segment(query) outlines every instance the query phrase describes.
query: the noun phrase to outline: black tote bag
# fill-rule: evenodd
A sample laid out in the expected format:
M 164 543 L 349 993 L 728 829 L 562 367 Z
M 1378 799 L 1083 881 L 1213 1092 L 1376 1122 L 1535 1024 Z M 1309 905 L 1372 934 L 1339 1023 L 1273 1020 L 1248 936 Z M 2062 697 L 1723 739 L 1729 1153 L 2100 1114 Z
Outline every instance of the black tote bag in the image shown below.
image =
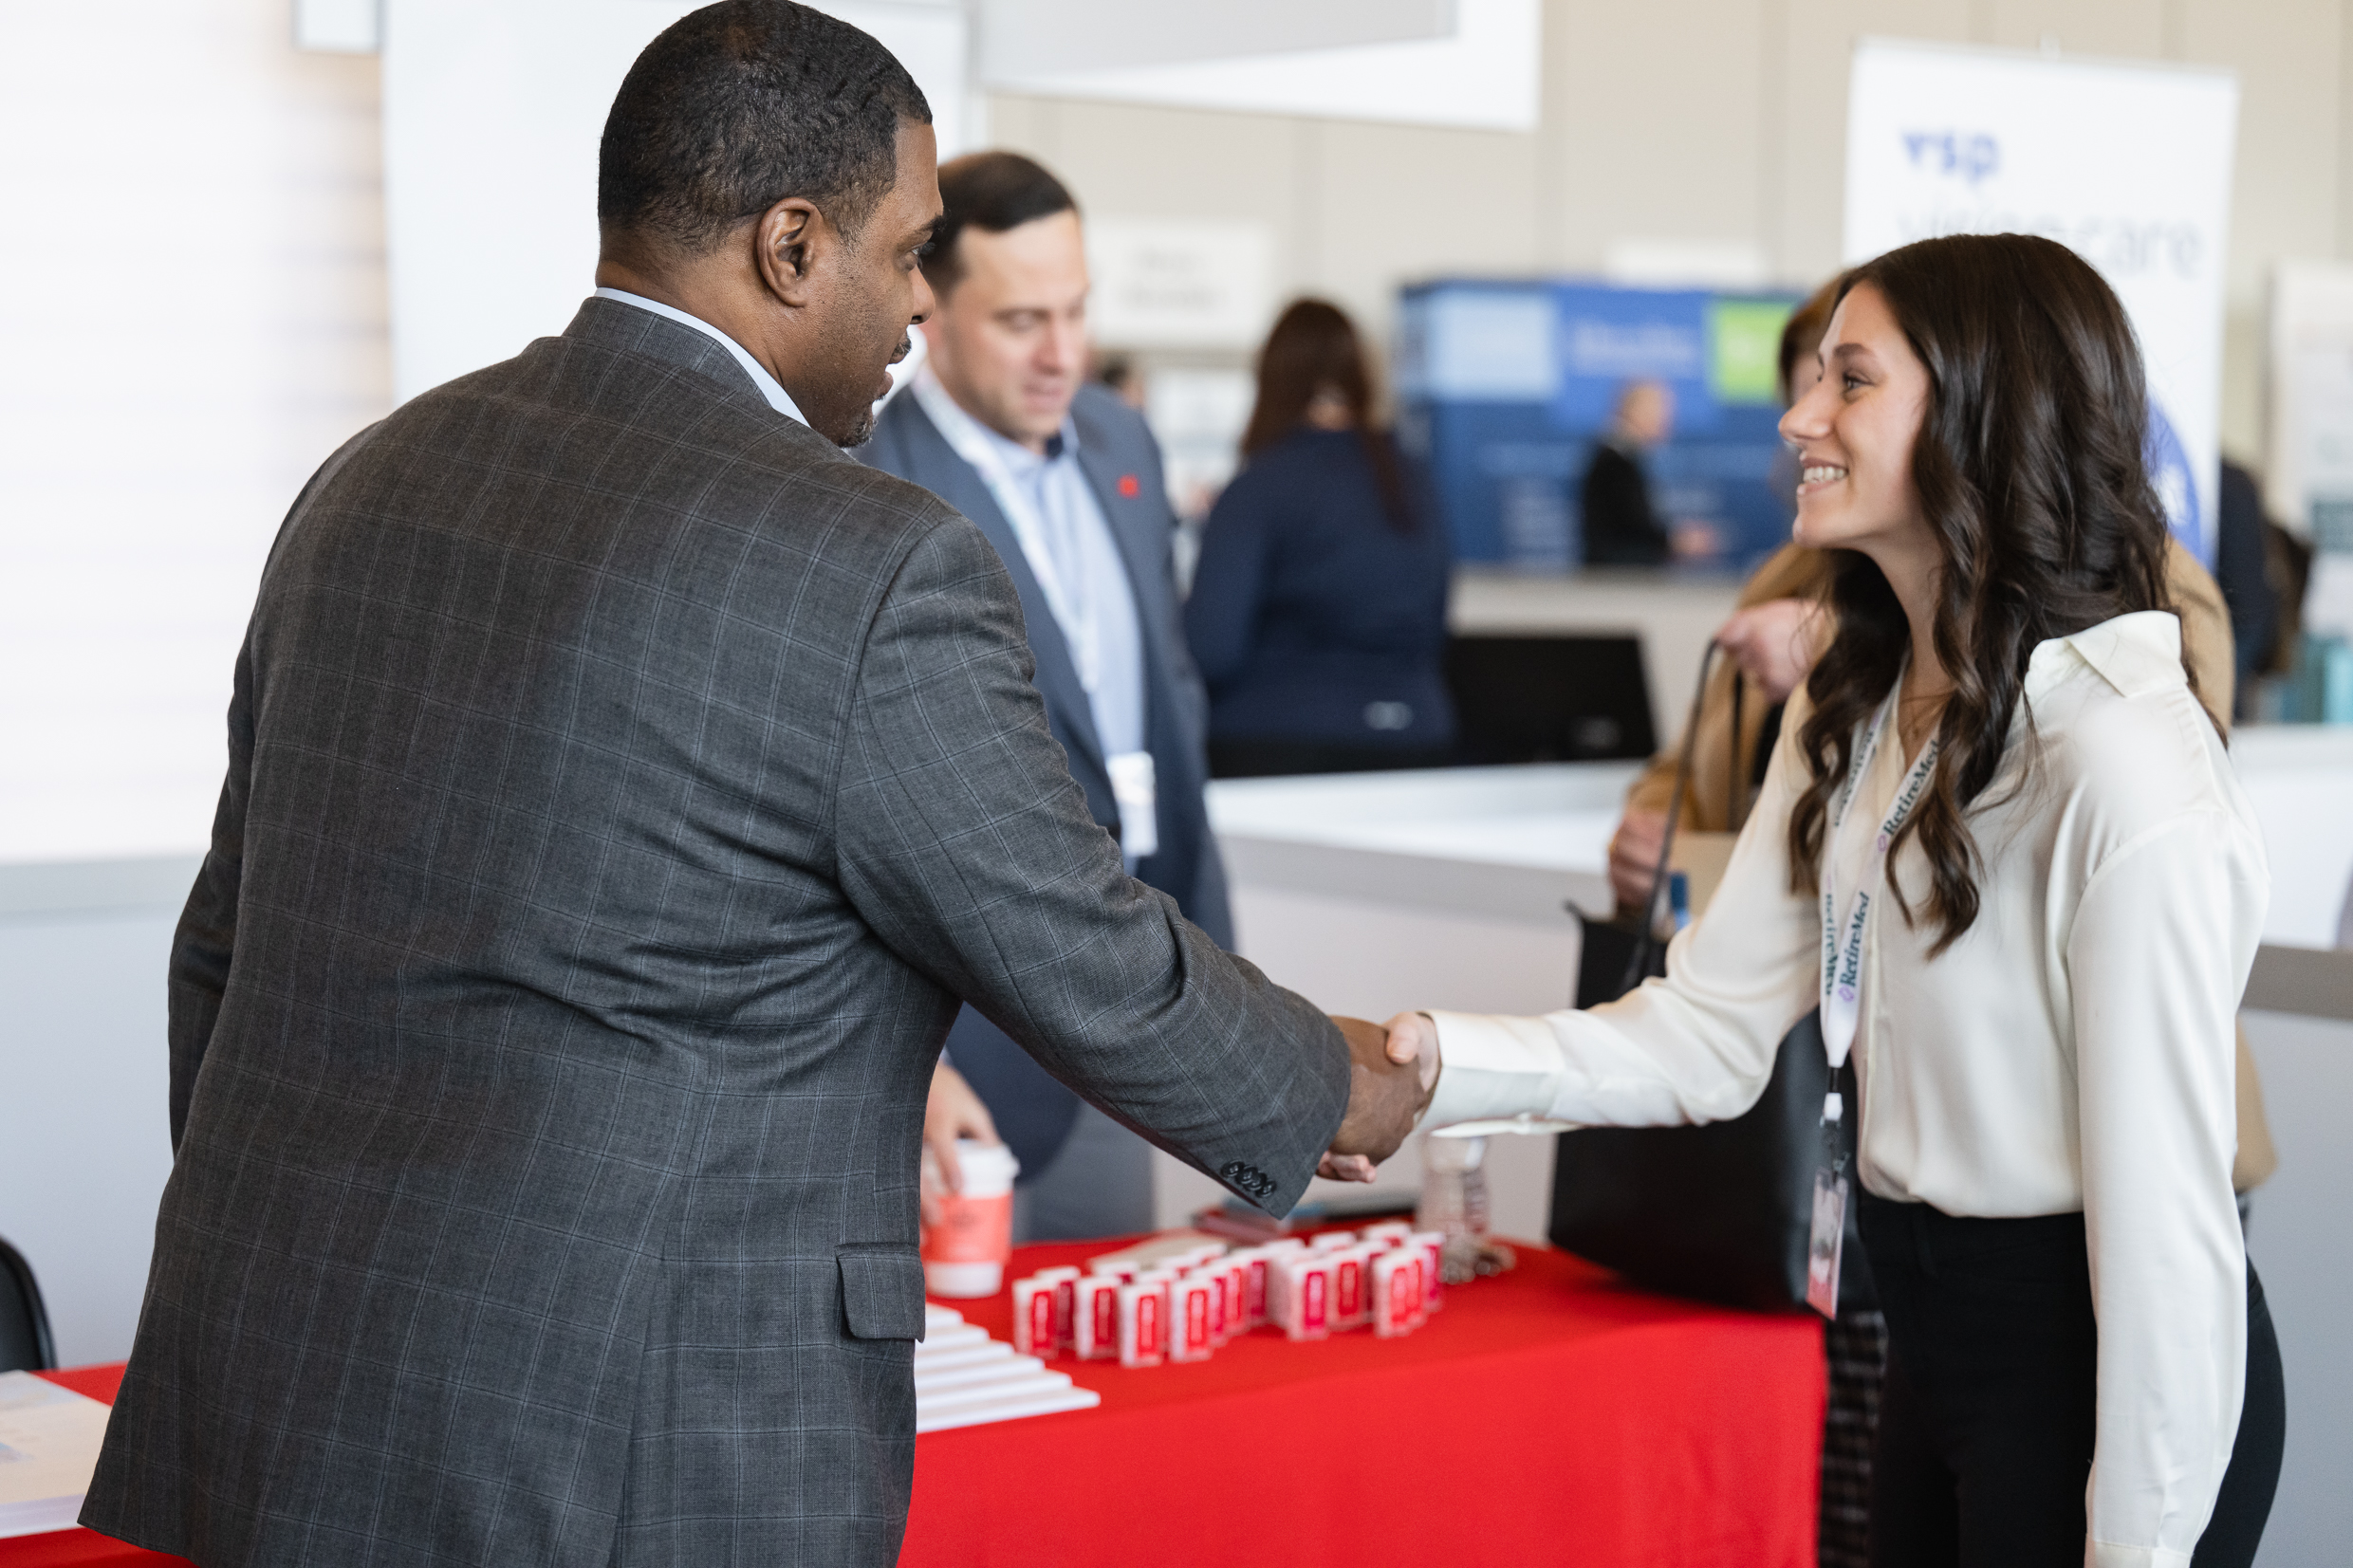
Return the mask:
M 1860 1190 L 1853 1159 L 1859 1109 L 1851 1060 L 1834 1075 L 1827 1064 L 1817 1012 L 1808 1012 L 1781 1040 L 1773 1071 L 1757 1104 L 1738 1118 L 1698 1126 L 1582 1129 L 1559 1136 L 1548 1239 L 1556 1245 L 1617 1271 L 1645 1288 L 1759 1311 L 1805 1310 L 1813 1183 L 1825 1153 L 1822 1116 L 1825 1095 L 1835 1087 L 1851 1109 L 1832 1130 L 1853 1190 Z M 1665 969 L 1663 945 L 1655 937 L 1714 649 L 1710 647 L 1687 727 L 1662 846 L 1643 920 L 1635 930 L 1578 913 L 1584 929 L 1576 1006 L 1612 1000 Z M 1840 1312 L 1875 1309 L 1878 1303 L 1857 1228 L 1857 1202 L 1847 1205 L 1839 1296 Z

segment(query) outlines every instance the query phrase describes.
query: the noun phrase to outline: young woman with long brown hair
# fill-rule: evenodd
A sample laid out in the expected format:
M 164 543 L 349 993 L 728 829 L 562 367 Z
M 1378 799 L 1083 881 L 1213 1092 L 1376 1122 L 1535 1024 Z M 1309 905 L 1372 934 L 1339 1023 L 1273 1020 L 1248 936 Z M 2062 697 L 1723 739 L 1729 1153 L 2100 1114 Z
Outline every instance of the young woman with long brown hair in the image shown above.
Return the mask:
M 1893 1347 L 1873 1485 L 1873 1558 L 1880 1564 L 2245 1564 L 2252 1559 L 2278 1471 L 2284 1423 L 2278 1353 L 2233 1201 L 2234 1011 L 2257 942 L 2269 888 L 2262 841 L 2215 729 L 2192 690 L 2164 581 L 2165 523 L 2141 456 L 2148 409 L 2137 342 L 2116 296 L 2080 257 L 2047 240 L 2007 234 L 1934 239 L 1893 251 L 1851 274 L 1821 350 L 1825 376 L 1782 423 L 1803 464 L 1795 538 L 1832 552 L 1836 636 L 1791 704 L 1763 792 L 1713 905 L 1671 948 L 1668 976 L 1606 1007 L 1532 1019 L 1410 1014 L 1391 1024 L 1400 1059 L 1436 1039 L 1445 1061 L 1430 1123 L 1521 1114 L 1619 1126 L 1723 1119 L 1755 1103 L 1788 1027 L 1816 1006 L 1834 1057 L 1851 1044 L 1862 1094 L 1854 1197 Z

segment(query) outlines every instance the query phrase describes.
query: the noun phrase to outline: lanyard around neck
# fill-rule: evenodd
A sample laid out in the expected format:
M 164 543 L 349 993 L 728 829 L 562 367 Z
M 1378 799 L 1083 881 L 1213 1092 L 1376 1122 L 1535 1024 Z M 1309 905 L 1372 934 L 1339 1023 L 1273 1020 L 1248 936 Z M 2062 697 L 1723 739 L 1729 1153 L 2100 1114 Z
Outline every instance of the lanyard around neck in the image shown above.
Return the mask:
M 1893 841 L 1921 798 L 1936 764 L 1939 745 L 1933 737 L 1898 789 L 1893 805 L 1864 854 L 1852 894 L 1842 913 L 1835 882 L 1841 849 L 1848 842 L 1848 821 L 1856 795 L 1894 718 L 1901 685 L 1900 675 L 1858 745 L 1825 845 L 1820 879 L 1822 892 L 1821 1024 L 1826 1057 L 1834 1073 L 1845 1062 L 1858 1030 L 1864 934 Z
M 1062 564 L 1051 545 L 1046 523 L 1028 487 L 1017 479 L 995 445 L 934 376 L 919 372 L 910 389 L 954 452 L 976 470 L 1015 533 L 1030 570 L 1069 649 L 1082 687 L 1092 695 L 1101 678 L 1102 650 L 1095 606 L 1090 596 L 1074 594 L 1062 577 Z

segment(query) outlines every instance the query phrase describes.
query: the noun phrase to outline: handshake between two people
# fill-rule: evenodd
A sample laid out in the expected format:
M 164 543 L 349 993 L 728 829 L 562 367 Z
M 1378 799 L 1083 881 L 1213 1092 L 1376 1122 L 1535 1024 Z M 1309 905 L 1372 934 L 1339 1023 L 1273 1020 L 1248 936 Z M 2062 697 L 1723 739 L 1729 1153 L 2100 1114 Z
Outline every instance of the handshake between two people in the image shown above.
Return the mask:
M 1431 1103 L 1441 1067 L 1436 1025 L 1426 1013 L 1410 1012 L 1398 1015 L 1382 1025 L 1349 1017 L 1333 1017 L 1348 1044 L 1351 1061 L 1350 1098 L 1341 1125 L 1318 1167 L 1319 1175 L 1343 1181 L 1372 1182 L 1378 1166 L 1397 1152 Z
M 1334 1017 L 1350 1053 L 1350 1094 L 1343 1120 L 1318 1168 L 1319 1175 L 1345 1181 L 1374 1181 L 1377 1166 L 1396 1153 L 1431 1102 L 1441 1068 L 1436 1026 L 1426 1013 L 1403 1013 L 1382 1025 L 1349 1017 Z M 986 1106 L 959 1075 L 944 1061 L 936 1066 L 926 1110 L 924 1141 L 933 1157 L 923 1187 L 922 1207 L 926 1224 L 937 1224 L 938 1185 L 953 1193 L 962 1188 L 955 1149 L 959 1136 L 991 1145 L 1000 1141 Z

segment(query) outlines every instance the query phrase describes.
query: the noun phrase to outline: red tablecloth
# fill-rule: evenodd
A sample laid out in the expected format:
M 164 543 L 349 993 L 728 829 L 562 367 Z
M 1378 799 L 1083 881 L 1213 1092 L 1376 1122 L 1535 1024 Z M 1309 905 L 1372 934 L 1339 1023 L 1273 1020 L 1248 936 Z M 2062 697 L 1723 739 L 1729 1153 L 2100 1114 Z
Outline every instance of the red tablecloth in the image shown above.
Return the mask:
M 1207 1363 L 1131 1372 L 1100 1363 L 1056 1363 L 1103 1397 L 1098 1409 L 922 1436 L 902 1568 L 986 1568 L 1012 1564 L 1226 1565 L 1546 1564 L 1809 1568 L 1815 1559 L 1816 1481 L 1825 1387 L 1820 1328 L 1810 1318 L 1760 1318 L 1643 1295 L 1564 1253 L 1525 1247 L 1517 1271 L 1449 1292 L 1447 1308 L 1412 1337 L 1383 1342 L 1362 1331 L 1302 1346 L 1266 1331 L 1232 1342 Z M 0 1541 L 0 1568 L 155 1568 L 182 1561 L 76 1531 Z M 1102 1243 L 1021 1249 L 1016 1275 L 1102 1252 Z M 1010 1338 L 1010 1295 L 954 1305 L 996 1336 Z M 49 1374 L 92 1397 L 111 1398 L 120 1367 Z

